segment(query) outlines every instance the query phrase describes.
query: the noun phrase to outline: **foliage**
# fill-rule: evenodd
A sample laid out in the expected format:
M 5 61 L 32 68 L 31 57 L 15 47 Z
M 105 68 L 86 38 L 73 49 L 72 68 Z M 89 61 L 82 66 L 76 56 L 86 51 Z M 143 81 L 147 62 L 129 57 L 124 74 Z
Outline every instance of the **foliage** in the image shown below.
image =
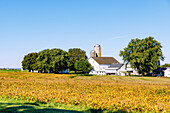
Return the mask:
M 68 54 L 67 52 L 60 49 L 46 49 L 42 51 L 41 50 L 38 54 L 37 61 L 37 70 L 41 72 L 51 72 L 58 73 L 62 71 L 67 69 L 68 67 L 68 61 L 69 59 Z
M 91 65 L 88 61 L 87 59 L 81 59 L 77 61 L 76 61 L 75 65 L 75 69 L 78 71 L 79 71 L 83 73 L 88 73 L 92 70 L 92 66 Z
M 33 71 L 35 67 L 34 66 L 36 62 L 36 57 L 37 59 L 38 55 L 37 53 L 29 53 L 29 54 L 24 56 L 24 58 L 22 62 L 22 68 L 25 70 L 29 70 L 30 73 L 31 69 Z
M 29 73 L 32 69 L 32 71 L 37 70 L 42 73 L 42 72 L 49 73 L 58 73 L 64 71 L 62 70 L 70 69 L 71 71 L 75 71 L 77 74 L 77 70 L 75 69 L 75 65 L 76 61 L 81 60 L 79 59 L 84 58 L 86 59 L 87 57 L 85 53 L 86 53 L 85 51 L 78 48 L 69 49 L 68 54 L 67 52 L 60 49 L 53 48 L 55 49 L 47 49 L 43 50 L 38 53 L 30 53 L 24 57 L 24 61 L 23 59 L 22 64 L 24 70 L 29 70 Z
M 26 69 L 30 71 L 37 70 L 40 72 L 49 72 L 58 73 L 64 70 L 68 69 L 69 61 L 68 62 L 69 58 L 69 57 L 67 52 L 60 49 L 59 49 L 53 48 L 55 49 L 46 49 L 42 51 L 41 51 L 38 53 L 31 53 L 25 56 L 23 61 L 22 62 L 23 69 Z
M 151 71 L 158 68 L 160 64 L 160 60 L 164 60 L 163 54 L 161 48 L 162 48 L 161 44 L 152 37 L 147 37 L 149 38 L 141 39 L 141 40 L 137 38 L 138 39 L 132 39 L 129 43 L 127 47 L 122 51 L 120 51 L 120 56 L 122 56 L 125 63 L 127 64 L 131 64 L 131 68 L 132 67 L 136 69 L 137 69 L 139 74 L 143 74 L 143 75 L 148 72 L 152 72 Z
M 87 58 L 86 53 L 85 51 L 80 49 L 81 48 L 71 48 L 71 50 L 70 48 L 68 52 L 69 58 L 69 69 L 72 71 L 78 72 L 77 71 L 75 67 L 75 65 L 76 61 L 77 61 L 83 58 L 86 59 Z
M 170 67 L 170 64 L 166 64 L 168 63 L 165 64 L 159 67 Z
M 32 73 L 16 72 L 14 73 L 0 73 L 0 96 L 4 95 L 3 96 L 11 98 L 20 98 L 24 99 L 28 101 L 46 103 L 51 103 L 49 102 L 64 104 L 66 105 L 85 106 L 92 109 L 117 111 L 134 112 L 161 112 L 166 113 L 170 112 L 170 86 L 169 81 L 170 79 L 166 78 L 140 77 L 126 77 L 96 76 L 92 76 L 88 77 L 84 76 L 82 77 L 80 76 L 73 78 L 68 77 L 74 75 L 58 74 L 50 74 Z M 141 78 L 146 78 L 142 80 Z

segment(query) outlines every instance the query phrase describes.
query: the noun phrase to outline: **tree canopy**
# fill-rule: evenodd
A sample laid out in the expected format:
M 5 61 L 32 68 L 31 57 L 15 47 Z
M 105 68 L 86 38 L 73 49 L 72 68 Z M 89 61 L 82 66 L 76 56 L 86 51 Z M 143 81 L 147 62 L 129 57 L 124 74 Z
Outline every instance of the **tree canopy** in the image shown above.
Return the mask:
M 76 61 L 77 61 L 83 58 L 86 59 L 87 58 L 86 53 L 85 51 L 80 49 L 81 48 L 71 48 L 71 50 L 70 48 L 68 52 L 69 58 L 69 69 L 76 72 L 77 71 L 75 67 L 75 65 Z
M 25 71 L 25 69 L 29 70 L 29 73 L 31 70 L 34 71 L 35 66 L 34 68 L 36 62 L 37 56 L 38 58 L 38 53 L 30 53 L 26 55 L 25 54 L 23 61 L 22 62 L 22 66 Z
M 69 59 L 68 53 L 67 52 L 60 49 L 53 48 L 55 49 L 46 49 L 42 51 L 41 51 L 38 53 L 30 53 L 24 57 L 24 61 L 23 59 L 22 64 L 24 70 L 29 70 L 29 72 L 34 70 L 38 70 L 40 72 L 47 72 L 58 73 L 64 70 L 68 69 Z
M 67 69 L 74 70 L 75 72 L 80 71 L 84 72 L 88 72 L 89 68 L 90 68 L 88 62 L 86 58 L 87 58 L 86 53 L 85 51 L 78 48 L 69 49 L 69 51 L 68 52 L 64 51 L 61 49 L 53 48 L 55 49 L 47 49 L 43 50 L 38 53 L 30 53 L 24 57 L 24 60 L 22 62 L 23 69 L 31 71 L 36 70 L 39 72 L 58 73 L 59 73 Z M 75 64 L 78 61 L 80 61 L 79 63 L 81 64 L 80 66 L 78 63 L 78 67 L 76 69 Z M 84 62 L 85 70 L 83 70 L 82 71 L 81 66 Z M 82 60 L 79 60 L 83 58 L 86 61 Z
M 143 75 L 148 72 L 150 72 L 155 69 L 157 69 L 160 65 L 160 60 L 164 60 L 163 54 L 161 49 L 162 47 L 160 43 L 161 42 L 155 41 L 153 37 L 148 37 L 144 39 L 137 39 L 139 38 L 133 39 L 131 40 L 126 48 L 125 47 L 123 51 L 120 51 L 120 56 L 123 57 L 123 62 L 124 60 L 125 64 L 130 64 L 132 68 L 133 68 L 137 69 L 139 74 L 143 74 Z
M 76 70 L 81 72 L 82 73 L 88 73 L 92 70 L 92 66 L 91 65 L 88 61 L 89 60 L 83 58 L 81 59 L 77 61 L 76 60 L 75 67 Z
M 166 64 L 159 66 L 162 67 L 170 67 L 170 64 L 164 63 Z
M 38 71 L 43 72 L 51 72 L 58 73 L 62 71 L 67 69 L 68 67 L 68 58 L 69 60 L 68 54 L 67 52 L 60 49 L 46 49 L 44 50 L 39 52 L 38 55 L 37 59 Z

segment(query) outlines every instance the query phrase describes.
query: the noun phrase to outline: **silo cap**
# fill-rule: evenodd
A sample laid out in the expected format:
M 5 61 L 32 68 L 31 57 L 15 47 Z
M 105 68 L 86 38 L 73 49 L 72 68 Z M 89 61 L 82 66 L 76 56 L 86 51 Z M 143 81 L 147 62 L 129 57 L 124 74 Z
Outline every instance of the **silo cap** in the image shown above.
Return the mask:
M 93 47 L 102 47 L 98 44 L 97 44 Z
M 94 52 L 95 53 L 94 49 L 93 51 L 92 49 L 91 52 L 92 54 Z

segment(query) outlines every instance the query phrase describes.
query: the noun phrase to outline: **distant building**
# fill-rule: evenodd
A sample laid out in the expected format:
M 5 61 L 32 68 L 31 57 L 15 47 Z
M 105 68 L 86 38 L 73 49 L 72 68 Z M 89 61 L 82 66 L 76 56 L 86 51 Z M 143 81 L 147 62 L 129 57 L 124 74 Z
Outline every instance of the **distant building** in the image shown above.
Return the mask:
M 58 73 L 64 74 L 68 74 L 69 72 L 69 70 L 67 69 L 65 70 L 64 70 Z M 32 71 L 31 69 L 31 72 L 35 73 L 39 73 L 39 71 L 37 70 Z M 51 73 L 48 71 L 46 71 L 46 73 Z M 30 71 L 28 70 L 27 70 L 28 72 Z
M 157 69 L 153 71 L 153 76 L 159 76 L 170 77 L 170 67 L 159 67 L 161 68 L 157 68 Z
M 127 65 L 127 67 L 123 64 L 119 63 L 115 58 L 111 57 L 101 57 L 101 46 L 98 44 L 94 46 L 94 50 L 91 51 L 90 56 L 91 56 L 88 60 L 90 64 L 91 64 L 93 68 L 90 72 L 89 74 L 102 75 L 119 75 L 123 76 L 127 75 L 131 73 L 132 74 L 137 74 L 137 71 L 131 68 L 130 65 Z
M 65 70 L 64 70 L 60 73 L 63 74 L 68 74 L 69 72 L 69 70 L 67 69 Z

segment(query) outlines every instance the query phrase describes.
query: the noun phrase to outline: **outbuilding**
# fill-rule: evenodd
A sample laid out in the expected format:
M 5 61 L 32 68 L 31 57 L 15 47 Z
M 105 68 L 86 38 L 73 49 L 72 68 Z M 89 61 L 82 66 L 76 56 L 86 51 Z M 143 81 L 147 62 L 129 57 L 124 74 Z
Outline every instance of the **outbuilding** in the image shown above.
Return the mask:
M 157 68 L 157 69 L 153 71 L 153 75 L 155 76 L 159 76 L 170 77 L 170 67 L 159 67 L 161 68 Z

